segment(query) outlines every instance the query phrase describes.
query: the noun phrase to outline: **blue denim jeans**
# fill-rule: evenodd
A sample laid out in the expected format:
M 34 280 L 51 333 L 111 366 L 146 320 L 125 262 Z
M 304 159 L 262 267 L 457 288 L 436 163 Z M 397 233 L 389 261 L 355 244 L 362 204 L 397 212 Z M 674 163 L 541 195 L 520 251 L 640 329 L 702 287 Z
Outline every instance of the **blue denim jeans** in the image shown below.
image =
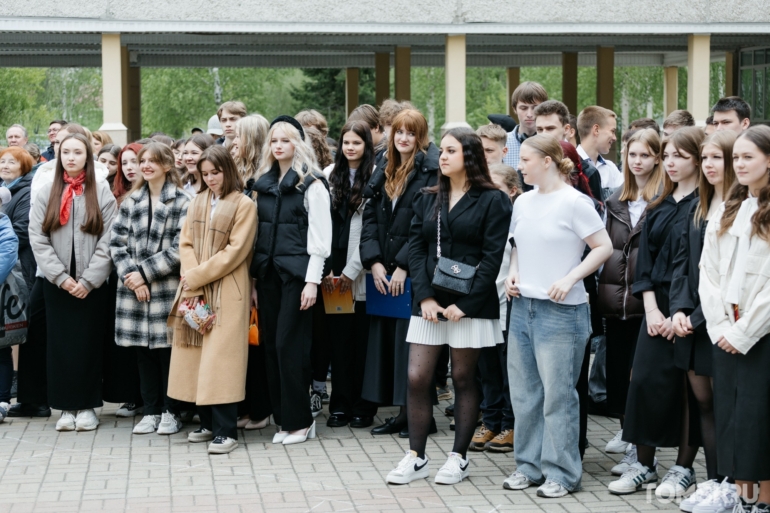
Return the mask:
M 589 304 L 573 305 L 561 305 L 548 300 L 513 298 L 508 337 L 508 371 L 512 405 L 515 416 L 514 443 L 517 468 L 533 482 L 540 484 L 547 479 L 560 484 L 571 492 L 580 489 L 582 466 L 579 451 L 579 402 L 576 387 L 590 332 Z

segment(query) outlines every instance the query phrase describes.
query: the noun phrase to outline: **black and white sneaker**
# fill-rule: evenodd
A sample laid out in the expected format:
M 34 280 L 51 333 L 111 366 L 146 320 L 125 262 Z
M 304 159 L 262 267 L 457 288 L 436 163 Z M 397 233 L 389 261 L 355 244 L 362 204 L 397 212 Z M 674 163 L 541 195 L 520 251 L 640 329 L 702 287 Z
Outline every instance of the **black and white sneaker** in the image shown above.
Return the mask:
M 622 495 L 631 494 L 641 490 L 648 484 L 657 483 L 658 479 L 656 466 L 651 469 L 637 462 L 629 467 L 618 480 L 611 482 L 608 486 L 610 493 L 617 495 Z
M 316 391 L 312 391 L 310 397 L 310 403 L 311 413 L 314 418 L 318 416 L 322 411 L 323 407 L 322 394 Z
M 427 457 L 420 459 L 415 451 L 407 451 L 405 456 L 400 462 L 396 468 L 389 472 L 386 479 L 387 482 L 393 484 L 407 484 L 414 480 L 427 478 L 429 475 L 429 469 Z
M 468 477 L 469 473 L 469 460 L 465 459 L 458 453 L 450 452 L 446 462 L 437 473 L 435 479 L 435 484 L 443 484 L 450 485 L 460 483 L 463 479 Z
M 209 444 L 208 449 L 208 454 L 225 454 L 231 452 L 238 447 L 238 443 L 235 439 L 228 437 L 220 436 L 216 436 L 213 441 Z
M 127 418 L 134 417 L 142 413 L 143 408 L 133 403 L 124 403 L 116 412 L 116 417 L 120 417 Z

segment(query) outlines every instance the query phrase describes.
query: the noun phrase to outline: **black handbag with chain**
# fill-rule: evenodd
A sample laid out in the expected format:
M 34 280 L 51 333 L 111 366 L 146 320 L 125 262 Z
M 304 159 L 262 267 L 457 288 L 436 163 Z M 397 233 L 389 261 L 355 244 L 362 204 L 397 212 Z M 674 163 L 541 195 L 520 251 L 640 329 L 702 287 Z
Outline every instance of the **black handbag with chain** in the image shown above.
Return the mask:
M 437 240 L 437 255 L 438 259 L 431 285 L 434 289 L 458 295 L 468 295 L 471 289 L 477 268 L 470 265 L 441 256 L 441 239 L 440 235 L 441 217 L 441 211 L 439 208 L 438 217 Z

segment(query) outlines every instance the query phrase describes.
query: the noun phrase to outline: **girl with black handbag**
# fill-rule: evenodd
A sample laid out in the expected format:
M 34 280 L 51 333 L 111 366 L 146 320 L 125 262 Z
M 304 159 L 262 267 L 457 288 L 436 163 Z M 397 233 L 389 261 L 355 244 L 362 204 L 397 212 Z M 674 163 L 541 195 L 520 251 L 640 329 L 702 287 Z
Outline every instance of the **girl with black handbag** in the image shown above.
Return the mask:
M 455 411 L 456 426 L 454 447 L 445 464 L 436 475 L 436 484 L 457 484 L 467 477 L 469 464 L 466 454 L 478 418 L 479 392 L 474 378 L 481 347 L 492 347 L 504 341 L 499 324 L 500 307 L 495 282 L 502 262 L 512 205 L 506 194 L 498 189 L 490 177 L 480 136 L 468 128 L 456 128 L 448 131 L 441 141 L 440 177 L 436 186 L 424 189 L 414 202 L 414 214 L 409 237 L 409 261 L 414 295 L 412 314 L 406 339 L 409 344 L 409 378 L 408 407 L 410 450 L 395 469 L 386 476 L 389 483 L 404 484 L 429 475 L 429 469 L 425 449 L 432 416 L 431 392 L 434 370 L 444 344 L 451 347 L 452 378 L 456 394 Z

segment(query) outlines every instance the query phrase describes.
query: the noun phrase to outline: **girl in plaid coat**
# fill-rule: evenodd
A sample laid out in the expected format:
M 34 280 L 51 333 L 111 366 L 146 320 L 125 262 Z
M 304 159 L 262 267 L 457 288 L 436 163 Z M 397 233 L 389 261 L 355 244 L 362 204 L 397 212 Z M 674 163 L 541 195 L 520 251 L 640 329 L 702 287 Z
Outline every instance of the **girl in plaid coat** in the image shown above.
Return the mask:
M 166 395 L 170 361 L 172 332 L 167 326 L 167 319 L 177 291 L 180 273 L 179 238 L 190 200 L 188 195 L 181 187 L 181 182 L 174 168 L 174 155 L 169 147 L 160 143 L 152 143 L 142 148 L 138 155 L 140 176 L 121 205 L 117 219 L 112 228 L 110 250 L 119 278 L 117 294 L 115 333 L 115 344 L 124 347 L 136 347 L 142 398 L 144 402 L 144 417 L 133 429 L 134 434 L 160 433 L 171 434 L 178 432 L 182 425 L 176 403 Z

